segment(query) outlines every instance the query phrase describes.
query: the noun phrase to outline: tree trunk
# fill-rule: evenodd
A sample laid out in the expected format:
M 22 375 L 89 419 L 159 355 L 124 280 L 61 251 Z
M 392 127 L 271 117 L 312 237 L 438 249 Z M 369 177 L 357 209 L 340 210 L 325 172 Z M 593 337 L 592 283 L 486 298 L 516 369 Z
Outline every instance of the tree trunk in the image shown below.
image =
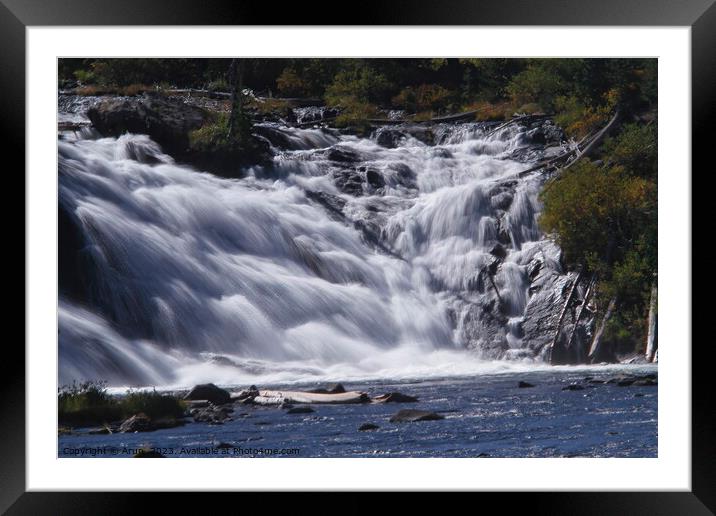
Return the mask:
M 231 111 L 229 119 L 227 140 L 231 141 L 235 137 L 236 127 L 236 118 L 240 115 L 243 108 L 242 101 L 242 61 L 238 59 L 232 59 L 229 71 L 229 78 L 232 89 L 231 94 Z
M 616 297 L 611 299 L 606 312 L 593 338 L 588 357 L 593 361 L 598 354 L 601 344 L 601 340 L 607 324 L 616 306 L 617 299 Z
M 581 304 L 578 309 L 575 318 L 574 324 L 566 344 L 566 348 L 570 349 L 575 335 L 578 324 L 582 317 L 583 311 L 586 306 L 593 291 L 597 278 L 596 274 L 593 274 L 590 280 Z M 583 349 L 578 349 L 577 354 L 581 361 L 583 357 Z
M 550 356 L 549 360 L 552 365 L 554 362 L 554 350 L 560 335 L 561 330 L 564 318 L 570 305 L 578 284 L 582 275 L 582 271 L 580 270 L 571 287 L 568 295 L 559 317 L 555 333 L 549 349 Z
M 649 323 L 646 351 L 646 358 L 647 362 L 653 362 L 658 345 L 657 334 L 658 314 L 657 313 L 657 285 L 655 281 L 652 286 L 651 293 L 649 315 Z

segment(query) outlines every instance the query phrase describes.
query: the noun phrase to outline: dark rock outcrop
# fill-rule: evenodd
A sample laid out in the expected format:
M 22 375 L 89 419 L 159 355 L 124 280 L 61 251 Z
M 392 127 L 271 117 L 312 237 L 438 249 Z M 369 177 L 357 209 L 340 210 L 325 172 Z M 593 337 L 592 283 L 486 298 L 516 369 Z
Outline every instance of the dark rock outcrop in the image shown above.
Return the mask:
M 183 153 L 189 148 L 189 133 L 205 124 L 210 118 L 209 113 L 202 109 L 176 100 L 171 100 L 157 96 L 142 96 L 140 97 L 112 97 L 105 99 L 88 110 L 87 115 L 97 130 L 105 136 L 118 136 L 127 132 L 148 135 L 170 153 Z
M 360 431 L 370 431 L 379 429 L 379 426 L 371 423 L 364 423 L 357 429 Z
M 221 175 L 237 176 L 242 166 L 261 163 L 268 163 L 270 159 L 268 142 L 253 136 L 241 145 L 224 145 L 203 149 L 192 147 L 190 137 L 192 132 L 215 120 L 214 115 L 199 107 L 184 102 L 180 99 L 146 94 L 144 96 L 128 97 L 110 97 L 89 108 L 87 114 L 94 127 L 104 136 L 119 136 L 125 133 L 147 134 L 163 148 L 163 150 L 178 160 L 190 163 Z
M 227 391 L 218 387 L 212 383 L 204 384 L 196 385 L 190 392 L 185 395 L 184 399 L 189 400 L 206 400 L 215 405 L 222 405 L 230 402 L 231 398 L 230 393 Z

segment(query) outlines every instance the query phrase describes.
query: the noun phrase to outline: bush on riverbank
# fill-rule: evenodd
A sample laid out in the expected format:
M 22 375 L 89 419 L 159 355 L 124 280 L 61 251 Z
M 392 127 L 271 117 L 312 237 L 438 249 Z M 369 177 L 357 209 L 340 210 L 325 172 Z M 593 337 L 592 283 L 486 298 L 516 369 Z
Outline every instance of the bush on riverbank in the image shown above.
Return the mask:
M 60 425 L 73 427 L 77 427 L 106 424 L 130 417 L 136 414 L 143 413 L 151 419 L 176 418 L 181 417 L 185 410 L 184 402 L 174 397 L 151 391 L 128 391 L 125 396 L 112 396 L 107 391 L 106 382 L 87 381 L 60 387 L 58 391 L 58 421 Z
M 619 133 L 606 140 L 599 150 L 596 161 L 581 160 L 547 185 L 541 196 L 544 205 L 540 223 L 545 231 L 553 236 L 562 249 L 566 260 L 572 268 L 581 266 L 585 272 L 595 274 L 599 279 L 596 291 L 597 311 L 603 315 L 611 299 L 616 299 L 618 309 L 607 325 L 605 339 L 613 350 L 623 352 L 639 351 L 643 349 L 646 335 L 650 296 L 658 266 L 657 139 L 656 123 L 630 123 L 623 126 Z

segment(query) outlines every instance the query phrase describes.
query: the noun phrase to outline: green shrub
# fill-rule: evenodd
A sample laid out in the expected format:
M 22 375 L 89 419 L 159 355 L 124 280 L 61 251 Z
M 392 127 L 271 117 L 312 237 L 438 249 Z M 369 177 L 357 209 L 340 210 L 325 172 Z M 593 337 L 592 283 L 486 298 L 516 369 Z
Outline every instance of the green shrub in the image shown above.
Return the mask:
M 213 120 L 205 124 L 200 128 L 189 133 L 189 142 L 191 150 L 204 153 L 220 151 L 231 151 L 240 150 L 251 144 L 250 143 L 251 120 L 242 112 L 237 116 L 236 121 L 235 136 L 229 139 L 229 113 L 222 112 L 215 115 Z
M 423 111 L 442 112 L 451 104 L 454 99 L 454 94 L 449 90 L 439 85 L 433 84 L 423 84 L 416 87 L 410 86 L 404 89 L 392 99 L 393 105 L 405 110 L 410 113 L 415 113 Z
M 326 102 L 332 106 L 346 108 L 351 104 L 361 103 L 367 105 L 386 101 L 393 86 L 384 75 L 377 72 L 368 66 L 362 66 L 358 63 L 353 63 L 351 67 L 340 71 L 336 74 L 332 82 L 326 89 L 325 98 Z
M 207 83 L 206 90 L 213 92 L 228 92 L 231 88 L 226 79 L 222 77 L 218 79 L 213 80 Z
M 289 97 L 296 97 L 307 96 L 309 92 L 309 86 L 305 80 L 292 68 L 286 68 L 276 80 L 277 88 L 280 93 Z
M 122 414 L 120 407 L 112 397 L 107 393 L 106 382 L 94 381 L 88 381 L 80 383 L 74 382 L 70 385 L 61 386 L 58 390 L 58 419 L 60 424 L 72 426 L 85 426 L 93 424 L 105 423 L 119 419 Z
M 154 391 L 128 391 L 125 397 L 120 399 L 119 403 L 123 413 L 127 417 L 134 414 L 143 413 L 151 419 L 168 418 L 176 418 L 181 417 L 185 409 L 184 403 L 180 400 L 172 396 L 160 394 Z
M 152 391 L 128 391 L 125 396 L 119 397 L 111 396 L 107 391 L 106 382 L 94 381 L 88 381 L 80 383 L 74 382 L 70 385 L 61 386 L 58 390 L 58 421 L 60 426 L 77 427 L 106 424 L 130 417 L 139 413 L 143 413 L 152 419 L 177 418 L 183 415 L 185 408 L 184 404 L 180 399 Z
M 515 105 L 522 105 L 531 103 L 535 103 L 550 111 L 554 109 L 555 99 L 565 90 L 565 82 L 551 67 L 545 66 L 539 63 L 535 63 L 529 65 L 526 69 L 514 76 L 507 87 L 507 92 L 512 101 Z
M 606 270 L 622 259 L 633 244 L 655 220 L 656 210 L 656 185 L 641 178 L 632 176 L 619 166 L 602 168 L 584 159 L 547 185 L 540 196 L 544 204 L 540 224 L 546 232 L 552 234 L 565 253 L 566 260 L 572 264 L 587 264 L 591 270 Z
M 344 99 L 340 112 L 335 121 L 336 126 L 341 127 L 352 127 L 360 133 L 368 131 L 370 127 L 369 119 L 378 117 L 378 110 L 376 106 L 367 102 L 363 102 L 353 98 Z
M 603 153 L 610 160 L 623 166 L 628 171 L 638 176 L 656 179 L 658 153 L 657 140 L 657 124 L 626 124 L 618 135 L 605 141 L 603 148 Z

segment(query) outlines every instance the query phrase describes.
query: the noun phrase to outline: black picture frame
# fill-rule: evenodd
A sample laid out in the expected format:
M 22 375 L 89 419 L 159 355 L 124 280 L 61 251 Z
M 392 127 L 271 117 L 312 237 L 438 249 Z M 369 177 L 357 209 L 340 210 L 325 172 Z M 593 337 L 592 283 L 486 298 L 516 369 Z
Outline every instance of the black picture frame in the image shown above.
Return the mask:
M 339 13 L 338 3 L 321 1 L 273 5 L 225 0 L 202 2 L 181 0 L 0 0 L 0 104 L 2 111 L 3 146 L 17 158 L 16 165 L 5 170 L 18 183 L 11 186 L 14 198 L 21 189 L 25 193 L 24 174 L 25 124 L 25 30 L 27 26 L 148 25 L 272 25 L 284 24 L 329 25 L 462 25 L 691 26 L 692 120 L 692 183 L 699 163 L 707 164 L 716 86 L 716 6 L 713 0 L 688 0 L 677 2 L 666 0 L 540 0 L 465 0 L 393 2 L 366 0 L 332 19 L 318 18 L 316 13 Z M 612 492 L 608 493 L 540 493 L 484 494 L 478 495 L 509 506 L 528 503 L 531 514 L 712 514 L 716 509 L 716 474 L 716 429 L 711 417 L 713 410 L 709 373 L 714 361 L 714 347 L 708 339 L 692 345 L 692 491 L 665 493 Z M 19 345 L 7 339 L 1 364 L 0 473 L 0 510 L 12 514 L 120 514 L 156 503 L 148 494 L 99 493 L 47 493 L 25 492 L 25 356 Z M 353 494 L 338 506 L 353 512 L 367 511 L 376 503 L 371 496 Z M 160 502 L 164 511 L 189 508 L 185 496 L 173 494 Z M 710 304 L 694 305 L 692 320 L 704 320 Z M 6 257 L 19 259 L 18 246 L 6 238 Z M 422 496 L 414 496 L 403 509 L 423 506 Z M 290 494 L 290 504 L 304 505 L 303 495 Z M 242 493 L 242 511 L 255 503 Z M 7 220 L 17 220 L 17 210 L 5 215 Z M 211 505 L 225 497 L 213 495 Z M 28 259 L 22 246 L 23 268 Z M 16 309 L 22 304 L 11 298 Z

